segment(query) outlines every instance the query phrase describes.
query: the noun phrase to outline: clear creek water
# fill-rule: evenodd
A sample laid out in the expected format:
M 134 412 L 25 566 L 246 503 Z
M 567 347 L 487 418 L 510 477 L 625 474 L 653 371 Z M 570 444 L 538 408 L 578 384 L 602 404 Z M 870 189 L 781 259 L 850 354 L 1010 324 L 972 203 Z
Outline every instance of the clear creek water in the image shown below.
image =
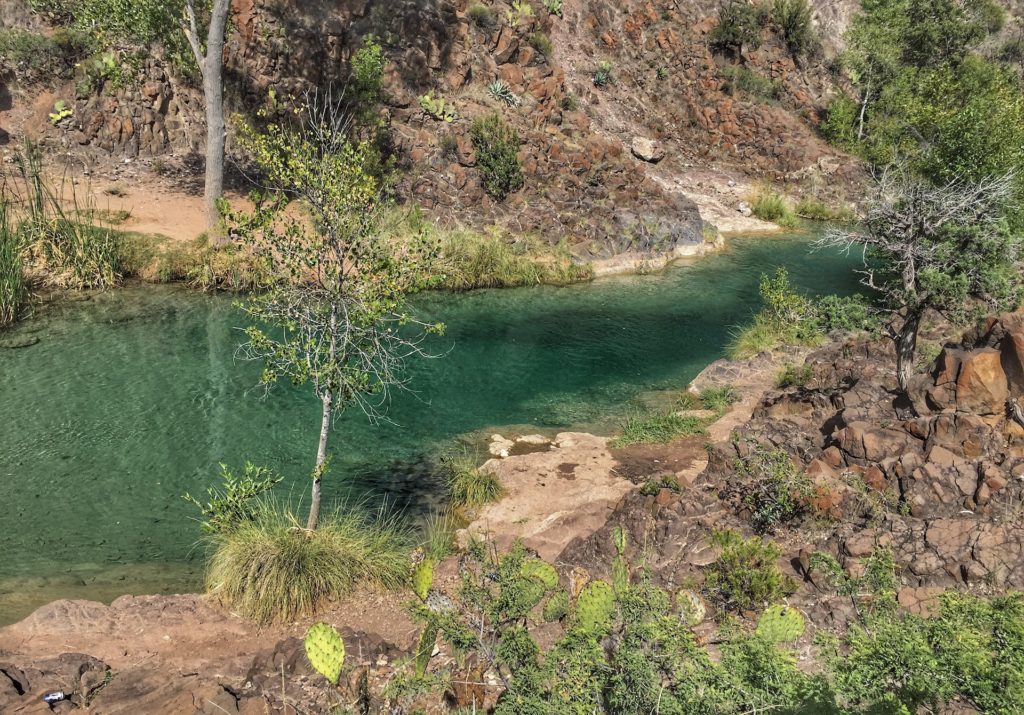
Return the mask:
M 230 297 L 199 295 L 174 287 L 135 286 L 52 307 L 3 336 L 6 342 L 38 338 L 30 347 L 0 351 L 0 623 L 10 622 L 55 597 L 109 599 L 124 593 L 157 593 L 196 589 L 202 580 L 194 509 L 180 498 L 184 491 L 199 495 L 215 480 L 220 461 L 238 467 L 248 459 L 284 474 L 296 500 L 304 494 L 317 440 L 320 409 L 308 389 L 281 387 L 267 397 L 255 386 L 260 366 L 234 360 L 243 320 Z M 857 287 L 850 257 L 809 252 L 806 238 L 733 239 L 727 252 L 652 275 L 604 279 L 583 285 L 418 296 L 421 315 L 447 323 L 447 333 L 432 344 L 446 356 L 410 366 L 412 392 L 396 394 L 386 423 L 374 427 L 355 411 L 340 418 L 332 435 L 333 468 L 324 485 L 328 499 L 347 495 L 373 503 L 386 496 L 394 505 L 418 514 L 440 501 L 441 486 L 428 465 L 438 452 L 476 443 L 489 431 L 547 431 L 574 426 L 607 431 L 654 391 L 681 388 L 710 362 L 722 355 L 732 329 L 759 309 L 758 276 L 785 264 L 794 282 L 811 293 L 850 293 Z

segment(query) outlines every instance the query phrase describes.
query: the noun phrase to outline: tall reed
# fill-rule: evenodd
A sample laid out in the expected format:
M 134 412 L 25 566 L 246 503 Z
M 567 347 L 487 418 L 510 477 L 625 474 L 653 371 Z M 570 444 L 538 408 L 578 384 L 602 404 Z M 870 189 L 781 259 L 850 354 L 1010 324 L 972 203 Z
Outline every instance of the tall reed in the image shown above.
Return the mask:
M 27 289 L 23 266 L 24 239 L 13 223 L 8 202 L 0 196 L 0 328 L 10 325 L 16 320 L 27 295 Z

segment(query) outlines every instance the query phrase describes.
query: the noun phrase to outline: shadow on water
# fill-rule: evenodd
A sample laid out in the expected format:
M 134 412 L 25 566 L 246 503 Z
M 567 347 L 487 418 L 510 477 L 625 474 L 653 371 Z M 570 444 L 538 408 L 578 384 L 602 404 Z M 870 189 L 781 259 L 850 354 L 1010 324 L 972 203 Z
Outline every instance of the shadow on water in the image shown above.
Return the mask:
M 202 493 L 215 477 L 220 462 L 240 467 L 247 459 L 285 474 L 284 489 L 303 496 L 316 444 L 320 407 L 307 390 L 285 386 L 265 399 L 256 384 L 260 366 L 234 359 L 242 320 L 230 297 L 198 295 L 172 287 L 138 286 L 98 295 L 89 301 L 64 304 L 13 330 L 13 336 L 33 335 L 41 340 L 30 348 L 0 351 L 0 468 L 5 500 L 0 541 L 0 621 L 11 620 L 55 596 L 109 598 L 120 593 L 191 589 L 199 584 L 194 514 L 180 496 L 185 492 Z M 325 483 L 327 497 L 388 502 L 411 515 L 421 514 L 442 499 L 440 482 L 431 465 L 437 453 L 473 447 L 465 440 L 506 424 L 551 430 L 583 424 L 612 426 L 648 391 L 681 388 L 707 364 L 721 356 L 732 329 L 758 309 L 757 286 L 760 274 L 785 264 L 795 283 L 814 293 L 850 293 L 857 287 L 851 259 L 835 255 L 808 255 L 806 239 L 736 240 L 729 252 L 650 276 L 607 279 L 584 285 L 420 296 L 415 303 L 425 317 L 446 322 L 448 331 L 433 347 L 446 356 L 410 365 L 409 376 L 416 393 L 395 394 L 387 423 L 373 427 L 357 412 L 339 417 L 332 438 L 332 470 Z

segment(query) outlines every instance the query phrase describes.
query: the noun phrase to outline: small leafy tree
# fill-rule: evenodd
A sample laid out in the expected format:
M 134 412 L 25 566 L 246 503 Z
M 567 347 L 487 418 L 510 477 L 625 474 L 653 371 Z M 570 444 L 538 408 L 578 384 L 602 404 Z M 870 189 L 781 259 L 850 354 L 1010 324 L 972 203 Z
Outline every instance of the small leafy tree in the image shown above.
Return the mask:
M 712 31 L 710 37 L 712 44 L 716 46 L 730 51 L 737 55 L 741 53 L 744 46 L 756 49 L 760 46 L 762 20 L 757 9 L 745 0 L 724 0 L 719 8 L 719 21 Z
M 443 328 L 418 321 L 407 311 L 406 296 L 424 286 L 435 252 L 421 235 L 399 247 L 385 232 L 386 186 L 367 167 L 374 164 L 375 150 L 367 141 L 351 139 L 348 113 L 328 93 L 309 95 L 295 126 L 271 122 L 263 131 L 244 125 L 239 141 L 263 172 L 268 191 L 254 195 L 255 210 L 232 215 L 240 237 L 271 265 L 281 280 L 265 293 L 252 297 L 243 307 L 254 323 L 245 330 L 248 340 L 241 348 L 242 356 L 266 363 L 261 379 L 268 388 L 283 377 L 295 384 L 310 384 L 322 405 L 318 446 L 312 476 L 312 499 L 306 528 L 315 530 L 319 517 L 322 479 L 328 464 L 327 446 L 333 417 L 355 403 L 373 421 L 383 416 L 391 387 L 403 386 L 402 368 L 407 358 L 426 355 L 421 345 L 427 334 Z
M 933 309 L 952 318 L 962 317 L 972 304 L 998 310 L 1014 307 L 1021 297 L 1021 277 L 1017 268 L 1020 251 L 1020 237 L 1009 230 L 1006 216 L 1014 193 L 1015 178 L 1012 174 L 975 181 L 953 179 L 937 187 L 910 172 L 905 166 L 894 166 L 880 174 L 865 219 L 859 228 L 832 227 L 819 242 L 824 245 L 862 249 L 867 259 L 863 272 L 865 285 L 880 292 L 900 317 L 898 328 L 890 325 L 890 334 L 897 346 L 897 378 L 901 391 L 907 389 L 913 363 L 921 318 L 926 310 Z

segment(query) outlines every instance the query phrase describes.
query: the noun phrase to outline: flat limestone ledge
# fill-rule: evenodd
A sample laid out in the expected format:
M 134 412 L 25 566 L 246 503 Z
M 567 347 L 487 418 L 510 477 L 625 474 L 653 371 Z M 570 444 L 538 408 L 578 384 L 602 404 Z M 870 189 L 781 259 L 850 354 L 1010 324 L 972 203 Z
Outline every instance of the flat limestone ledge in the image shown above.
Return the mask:
M 615 461 L 608 449 L 608 438 L 583 433 L 565 432 L 556 436 L 549 450 L 489 460 L 480 468 L 498 477 L 507 493 L 499 502 L 484 507 L 476 518 L 460 535 L 463 542 L 471 535 L 483 536 L 494 540 L 499 549 L 506 549 L 517 538 L 547 561 L 553 561 L 574 538 L 591 534 L 604 526 L 619 500 L 634 486 L 629 480 L 616 476 L 614 469 Z

